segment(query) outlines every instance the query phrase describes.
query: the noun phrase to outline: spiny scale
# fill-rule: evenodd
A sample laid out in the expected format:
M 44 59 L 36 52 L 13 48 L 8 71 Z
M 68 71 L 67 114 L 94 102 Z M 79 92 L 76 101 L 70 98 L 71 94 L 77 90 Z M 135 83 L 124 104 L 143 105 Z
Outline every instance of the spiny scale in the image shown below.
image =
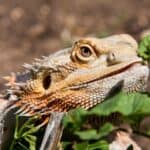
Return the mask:
M 18 109 L 15 113 L 16 114 L 18 114 L 24 111 L 28 108 L 29 104 L 26 104 L 24 105 Z

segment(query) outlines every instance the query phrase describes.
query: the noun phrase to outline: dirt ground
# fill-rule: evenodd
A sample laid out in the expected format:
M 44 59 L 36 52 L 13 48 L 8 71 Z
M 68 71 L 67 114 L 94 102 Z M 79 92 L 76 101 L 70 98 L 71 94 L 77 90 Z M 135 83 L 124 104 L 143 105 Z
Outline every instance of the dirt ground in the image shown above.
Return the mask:
M 138 39 L 141 32 L 149 28 L 150 26 L 150 15 L 149 11 L 150 7 L 150 0 L 91 0 L 93 1 L 85 0 L 29 0 L 1 0 L 0 3 L 0 65 L 1 63 L 0 72 L 1 77 L 8 74 L 12 72 L 20 71 L 22 64 L 26 62 L 32 62 L 34 57 L 39 57 L 42 55 L 47 55 L 55 51 L 68 46 L 76 37 L 87 36 L 104 36 L 112 34 L 123 33 L 129 33 Z M 0 87 L 2 87 L 3 80 L 0 78 Z

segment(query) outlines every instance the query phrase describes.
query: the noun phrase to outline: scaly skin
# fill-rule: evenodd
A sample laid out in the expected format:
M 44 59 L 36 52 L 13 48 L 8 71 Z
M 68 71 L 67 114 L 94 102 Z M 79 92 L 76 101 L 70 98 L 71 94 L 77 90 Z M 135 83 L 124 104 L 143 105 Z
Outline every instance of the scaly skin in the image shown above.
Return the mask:
M 114 89 L 119 87 L 128 92 L 137 91 L 145 91 L 147 87 L 147 83 L 149 75 L 149 68 L 141 64 L 142 59 L 137 56 L 137 43 L 131 36 L 124 34 L 120 35 L 116 35 L 101 39 L 95 38 L 83 38 L 75 42 L 72 47 L 64 50 L 62 50 L 40 60 L 36 60 L 36 62 L 31 65 L 25 64 L 28 73 L 18 75 L 14 81 L 11 85 L 11 95 L 10 99 L 15 97 L 18 101 L 12 105 L 21 109 L 17 112 L 21 115 L 31 116 L 36 114 L 41 115 L 48 115 L 52 112 L 65 112 L 71 109 L 79 107 L 83 108 L 88 109 L 103 101 Z

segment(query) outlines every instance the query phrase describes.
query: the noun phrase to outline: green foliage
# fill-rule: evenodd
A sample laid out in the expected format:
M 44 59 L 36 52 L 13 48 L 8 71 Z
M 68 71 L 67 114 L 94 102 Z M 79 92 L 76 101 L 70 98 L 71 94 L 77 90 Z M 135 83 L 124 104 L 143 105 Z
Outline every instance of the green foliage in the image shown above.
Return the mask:
M 65 140 L 63 139 L 61 140 L 67 142 L 67 146 L 63 148 L 66 149 L 68 148 L 68 146 L 72 147 L 72 149 L 77 150 L 84 149 L 82 148 L 89 150 L 95 150 L 99 149 L 104 150 L 108 149 L 108 145 L 107 141 L 104 140 L 106 136 L 110 134 L 110 133 L 118 128 L 117 126 L 109 122 L 107 122 L 103 125 L 101 125 L 97 128 L 93 127 L 88 121 L 89 118 L 95 116 L 95 115 L 100 118 L 100 117 L 105 116 L 105 117 L 109 116 L 114 113 L 118 113 L 121 114 L 122 120 L 127 122 L 133 126 L 138 127 L 137 125 L 141 122 L 144 117 L 150 115 L 150 108 L 149 110 L 150 102 L 150 96 L 147 94 L 137 93 L 133 93 L 129 94 L 122 92 L 121 92 L 103 102 L 92 109 L 88 111 L 87 111 L 83 109 L 76 109 L 72 111 L 66 116 L 65 117 L 63 121 L 65 128 L 65 132 L 69 132 L 69 137 L 74 137 L 70 140 L 71 139 Z M 149 134 L 148 132 L 147 135 Z
M 136 93 L 131 93 L 129 94 L 121 92 L 119 93 L 113 97 L 109 98 L 106 102 L 103 103 L 98 105 L 89 112 L 87 113 L 92 114 L 94 114 L 107 116 L 114 112 L 118 112 L 125 116 L 136 116 L 143 115 L 141 116 L 149 115 L 150 113 L 150 108 L 149 110 L 150 102 L 150 98 L 148 94 Z
M 114 130 L 114 128 L 112 124 L 108 123 L 106 123 L 106 124 L 99 129 L 100 130 L 91 129 L 83 131 L 77 131 L 76 130 L 75 135 L 78 135 L 81 140 L 97 140 L 107 135 L 112 131 Z
M 139 46 L 139 52 L 138 50 L 139 56 L 140 56 L 145 60 L 150 61 L 150 35 L 149 35 L 145 37 L 144 37 L 140 43 Z
M 14 137 L 9 150 L 36 150 L 37 138 L 36 133 L 40 131 L 41 127 L 39 124 L 39 126 L 35 126 L 35 123 L 37 119 L 37 117 L 32 117 L 25 121 L 25 123 L 21 125 L 20 122 L 23 122 L 23 119 L 18 117 L 17 115 L 16 118 L 16 126 L 14 134 Z
M 108 150 L 108 143 L 106 141 L 100 140 L 102 141 L 93 142 L 95 143 L 90 144 L 87 142 L 76 143 L 73 145 L 73 149 L 76 150 Z

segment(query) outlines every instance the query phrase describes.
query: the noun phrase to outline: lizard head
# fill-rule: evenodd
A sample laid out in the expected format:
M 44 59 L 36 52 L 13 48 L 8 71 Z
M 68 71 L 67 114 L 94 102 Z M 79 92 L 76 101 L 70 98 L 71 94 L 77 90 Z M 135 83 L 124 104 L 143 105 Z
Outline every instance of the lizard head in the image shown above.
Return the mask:
M 126 91 L 137 90 L 144 88 L 141 82 L 142 75 L 134 79 L 134 77 L 138 71 L 144 72 L 144 69 L 138 70 L 134 66 L 140 64 L 141 60 L 137 55 L 137 43 L 131 36 L 124 34 L 121 35 L 116 35 L 100 39 L 98 38 L 83 38 L 75 42 L 71 48 L 65 49 L 57 52 L 47 57 L 45 57 L 41 60 L 36 60 L 35 64 L 29 65 L 25 65 L 28 71 L 25 75 L 21 75 L 16 78 L 17 88 L 20 87 L 21 94 L 17 95 L 18 101 L 14 105 L 18 107 L 21 107 L 20 111 L 24 115 L 33 115 L 37 113 L 44 115 L 56 111 L 60 112 L 64 112 L 77 107 L 82 107 L 88 109 L 101 102 L 108 96 L 111 90 L 116 88 L 120 84 Z M 138 87 L 133 83 L 131 86 L 131 81 L 140 83 Z M 23 86 L 18 85 L 21 81 L 25 82 Z M 26 77 L 28 73 L 28 80 Z

